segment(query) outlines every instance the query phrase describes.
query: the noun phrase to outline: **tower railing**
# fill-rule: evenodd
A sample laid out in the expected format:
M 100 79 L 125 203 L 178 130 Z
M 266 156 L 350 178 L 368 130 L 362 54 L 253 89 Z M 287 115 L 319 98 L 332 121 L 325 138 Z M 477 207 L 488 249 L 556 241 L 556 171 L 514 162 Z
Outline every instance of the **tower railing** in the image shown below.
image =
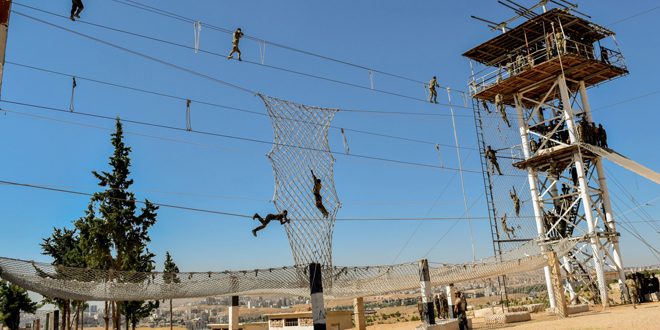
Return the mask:
M 627 67 L 622 53 L 606 47 L 600 46 L 598 55 L 593 44 L 588 44 L 573 40 L 568 39 L 564 39 L 557 44 L 553 42 L 550 48 L 546 47 L 546 44 L 539 40 L 534 47 L 523 46 L 511 51 L 509 56 L 498 63 L 496 68 L 488 67 L 474 74 L 471 79 L 472 83 L 471 94 L 475 95 L 484 90 L 509 78 L 517 75 L 527 70 L 567 55 L 581 57 L 588 60 L 600 61 L 608 65 L 627 71 Z

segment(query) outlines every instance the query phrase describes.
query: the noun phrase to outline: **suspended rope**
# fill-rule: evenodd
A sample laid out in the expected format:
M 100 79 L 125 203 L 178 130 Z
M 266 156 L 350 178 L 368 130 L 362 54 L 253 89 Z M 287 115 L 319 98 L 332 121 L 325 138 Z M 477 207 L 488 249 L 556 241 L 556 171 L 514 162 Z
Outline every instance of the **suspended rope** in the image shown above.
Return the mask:
M 340 131 L 342 135 L 343 140 L 344 150 L 345 154 L 348 155 L 350 154 L 350 149 L 345 132 L 344 128 L 341 128 Z
M 306 265 L 247 270 L 215 272 L 211 271 L 171 273 L 119 271 L 68 267 L 37 262 L 0 257 L 0 278 L 48 297 L 88 301 L 170 299 L 203 297 L 225 295 L 265 295 L 276 294 L 302 296 L 309 296 L 309 279 Z M 419 269 L 417 261 L 392 265 L 353 267 L 344 267 L 323 265 L 324 295 L 330 298 L 347 298 L 380 295 L 419 288 Z M 468 263 L 459 264 L 429 263 L 431 285 L 438 286 L 539 269 L 547 264 L 546 255 L 536 242 L 530 242 L 518 249 L 503 253 L 501 258 L 492 257 Z M 575 241 L 563 240 L 552 246 L 560 257 L 575 245 Z
M 374 72 L 372 70 L 368 70 L 368 74 L 370 83 L 370 87 L 373 91 L 374 89 Z
M 72 87 L 71 91 L 70 104 L 69 108 L 70 112 L 74 112 L 74 105 L 75 89 L 77 86 L 76 78 L 74 75 L 72 78 Z
M 264 65 L 265 63 L 266 46 L 266 42 L 264 40 L 260 40 L 258 43 L 259 47 L 261 64 Z
M 462 171 L 462 160 L 460 151 L 458 148 L 459 144 L 454 114 L 451 97 L 451 90 L 448 86 L 446 89 L 448 97 L 448 102 L 450 110 L 452 117 L 452 124 L 456 149 L 459 168 L 460 181 L 463 198 L 464 206 L 465 213 L 468 218 L 470 217 L 467 199 Z M 472 252 L 473 260 L 477 259 L 476 258 L 476 252 L 473 232 L 472 225 L 471 221 L 468 221 L 468 226 L 471 243 Z
M 268 157 L 272 164 L 275 180 L 274 203 L 279 212 L 287 210 L 291 222 L 285 225 L 286 231 L 296 265 L 306 265 L 315 262 L 332 265 L 332 238 L 336 214 L 341 205 L 335 190 L 333 169 L 334 161 L 328 142 L 328 130 L 332 120 L 338 110 L 308 106 L 258 94 L 264 103 L 272 122 L 274 133 L 273 145 Z M 294 221 L 298 219 L 319 219 L 315 221 Z
M 186 130 L 188 131 L 192 131 L 191 120 L 191 108 L 190 110 L 191 101 L 192 100 L 188 99 L 186 101 Z
M 201 34 L 201 30 L 202 26 L 201 21 L 194 21 L 193 25 L 194 33 L 194 52 L 197 54 L 199 51 L 200 42 Z
M 443 164 L 442 155 L 440 151 L 440 147 L 439 144 L 436 144 L 435 147 L 436 150 L 440 161 L 439 164 L 442 168 Z

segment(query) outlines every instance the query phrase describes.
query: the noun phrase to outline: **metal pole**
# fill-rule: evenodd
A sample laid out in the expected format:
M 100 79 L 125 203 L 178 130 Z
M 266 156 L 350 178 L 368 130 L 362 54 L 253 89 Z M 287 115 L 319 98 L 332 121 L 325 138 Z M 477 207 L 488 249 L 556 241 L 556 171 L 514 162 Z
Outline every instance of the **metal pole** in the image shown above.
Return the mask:
M 594 162 L 596 167 L 603 206 L 605 211 L 605 223 L 608 229 L 612 233 L 617 233 L 616 228 L 616 223 L 613 216 L 613 212 L 609 195 L 609 191 L 607 186 L 605 172 L 602 164 L 602 160 L 599 156 Z M 625 275 L 618 242 L 618 236 L 612 235 L 610 239 L 613 246 L 613 253 L 612 258 L 617 270 L 619 278 L 625 284 Z M 585 85 L 584 81 L 580 81 L 579 86 L 583 110 L 588 121 L 593 121 Z M 624 285 L 624 295 L 627 300 L 630 299 L 628 291 Z
M 423 310 L 423 322 L 429 325 L 435 324 L 435 317 L 434 312 L 433 301 L 431 291 L 430 272 L 429 274 L 428 259 L 421 259 L 419 263 L 420 285 L 422 298 Z
M 0 96 L 2 91 L 2 84 L 6 52 L 6 45 L 7 41 L 9 24 L 10 12 L 12 0 L 0 0 Z
M 231 305 L 229 308 L 228 318 L 229 324 L 229 330 L 238 330 L 239 328 L 239 297 L 237 296 L 231 296 Z
M 324 306 L 322 280 L 322 269 L 320 263 L 310 263 L 309 268 L 309 277 L 311 300 L 312 309 L 313 327 L 314 330 L 326 330 L 326 314 Z
M 581 153 L 578 152 L 573 155 L 573 159 L 577 173 L 580 192 L 580 196 L 582 200 L 585 217 L 587 221 L 588 233 L 590 240 L 594 264 L 601 300 L 603 307 L 609 307 L 607 287 L 604 275 L 603 262 L 601 252 L 601 243 L 597 235 L 596 228 L 596 220 L 593 215 L 592 202 L 589 192 L 589 188 Z M 569 132 L 570 140 L 572 144 L 578 143 L 573 115 L 568 88 L 565 79 L 563 75 L 558 78 L 558 86 L 560 91 L 563 107 L 565 119 Z
M 527 168 L 528 176 L 527 174 L 529 184 L 538 237 L 539 240 L 544 240 L 545 236 L 545 227 L 543 223 L 543 203 L 540 198 L 536 179 L 537 175 L 536 170 L 530 167 Z M 528 126 L 524 116 L 520 94 L 516 94 L 514 97 L 515 105 L 522 144 L 524 158 L 528 160 L 531 156 L 527 131 L 528 131 Z M 552 274 L 549 266 L 544 266 L 544 274 L 550 307 L 553 311 L 556 307 L 555 300 L 555 295 L 552 283 Z M 545 251 L 546 247 L 542 244 L 541 248 Z

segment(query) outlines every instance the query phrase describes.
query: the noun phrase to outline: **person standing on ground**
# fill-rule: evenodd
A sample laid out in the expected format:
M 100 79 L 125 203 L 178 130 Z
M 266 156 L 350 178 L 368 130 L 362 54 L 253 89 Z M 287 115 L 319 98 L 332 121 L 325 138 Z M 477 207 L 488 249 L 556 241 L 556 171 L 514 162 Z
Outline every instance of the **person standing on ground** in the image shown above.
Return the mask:
M 459 290 L 455 294 L 456 301 L 454 304 L 454 316 L 458 319 L 459 323 L 459 330 L 468 330 L 468 322 L 466 313 L 467 309 L 467 304 L 464 296 Z
M 82 2 L 82 0 L 72 0 L 72 7 L 70 15 L 70 19 L 75 22 L 75 18 L 80 18 L 80 14 L 84 8 L 84 6 Z
M 244 35 L 244 34 L 241 30 L 241 28 L 237 28 L 233 33 L 232 46 L 232 50 L 229 55 L 227 59 L 231 59 L 233 58 L 233 54 L 236 53 L 238 54 L 238 60 L 242 62 L 241 56 L 241 52 L 239 48 L 239 44 L 240 40 Z
M 629 275 L 626 280 L 625 283 L 627 287 L 631 302 L 633 304 L 633 308 L 635 309 L 638 307 L 636 307 L 638 300 L 638 291 L 636 285 L 635 280 L 632 279 L 632 275 Z
M 429 102 L 437 104 L 437 96 L 438 96 L 437 92 L 436 87 L 440 87 L 437 82 L 436 76 L 433 76 L 429 83 L 429 89 L 430 95 Z

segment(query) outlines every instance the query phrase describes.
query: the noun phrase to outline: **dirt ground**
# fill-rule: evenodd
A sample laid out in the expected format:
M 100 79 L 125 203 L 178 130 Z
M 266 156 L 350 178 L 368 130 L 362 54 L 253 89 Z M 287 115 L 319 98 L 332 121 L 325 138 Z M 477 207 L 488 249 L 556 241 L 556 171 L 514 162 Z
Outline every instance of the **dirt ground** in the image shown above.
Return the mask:
M 660 302 L 655 302 L 639 305 L 635 309 L 630 305 L 611 307 L 605 310 L 599 307 L 592 307 L 589 312 L 572 315 L 565 319 L 560 319 L 555 316 L 551 316 L 544 313 L 536 313 L 532 314 L 532 320 L 527 322 L 515 323 L 500 326 L 499 328 L 528 329 L 538 330 L 563 329 L 660 329 Z M 404 322 L 393 324 L 381 324 L 367 327 L 368 330 L 409 330 L 414 329 L 420 323 L 418 322 Z M 496 327 L 488 326 L 478 319 L 473 321 L 473 325 L 475 329 L 481 329 L 494 328 Z

